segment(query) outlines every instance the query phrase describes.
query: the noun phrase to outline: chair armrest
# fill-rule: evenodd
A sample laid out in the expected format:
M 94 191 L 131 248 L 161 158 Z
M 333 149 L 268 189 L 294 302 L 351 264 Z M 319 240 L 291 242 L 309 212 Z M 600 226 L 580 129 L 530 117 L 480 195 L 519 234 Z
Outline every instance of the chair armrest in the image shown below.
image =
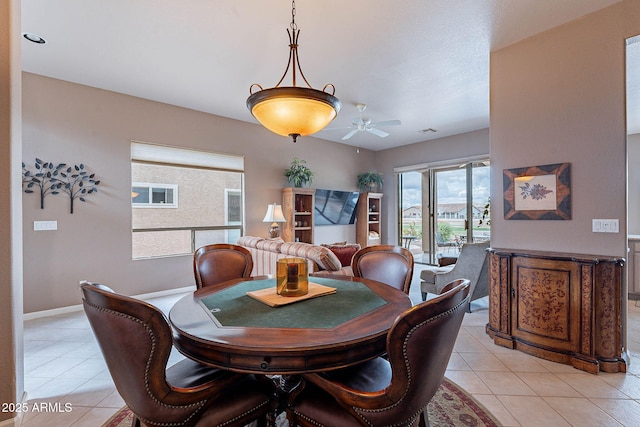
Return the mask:
M 474 290 L 481 275 L 483 266 L 486 265 L 486 253 L 482 253 L 482 258 L 468 259 L 466 261 L 460 262 L 460 260 L 454 264 L 451 271 L 437 275 L 435 279 L 436 288 L 439 293 L 444 286 L 453 280 L 461 278 L 469 279 L 471 287 L 469 293 L 473 294 Z

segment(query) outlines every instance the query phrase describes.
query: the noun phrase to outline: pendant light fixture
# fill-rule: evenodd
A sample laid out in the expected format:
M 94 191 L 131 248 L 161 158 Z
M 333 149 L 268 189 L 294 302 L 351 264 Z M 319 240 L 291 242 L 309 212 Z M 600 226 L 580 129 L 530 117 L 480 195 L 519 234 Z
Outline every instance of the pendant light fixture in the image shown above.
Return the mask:
M 323 129 L 337 116 L 341 106 L 339 99 L 334 96 L 335 88 L 332 84 L 326 84 L 322 90 L 313 89 L 308 82 L 301 69 L 298 56 L 298 37 L 300 32 L 295 22 L 295 0 L 292 3 L 292 20 L 288 31 L 290 52 L 288 64 L 282 77 L 275 87 L 264 89 L 258 84 L 250 85 L 250 94 L 246 103 L 253 116 L 266 128 L 279 135 L 292 137 L 294 144 L 299 136 L 305 136 L 313 134 Z M 290 69 L 292 73 L 292 86 L 280 86 Z M 308 87 L 296 87 L 297 73 L 303 79 Z M 254 89 L 259 89 L 255 94 Z M 326 92 L 331 89 L 331 93 Z

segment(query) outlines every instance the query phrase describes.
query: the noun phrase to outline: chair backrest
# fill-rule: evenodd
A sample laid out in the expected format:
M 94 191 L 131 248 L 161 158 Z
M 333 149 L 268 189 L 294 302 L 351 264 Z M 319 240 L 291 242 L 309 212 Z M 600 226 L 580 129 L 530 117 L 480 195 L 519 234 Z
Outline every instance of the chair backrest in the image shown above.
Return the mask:
M 448 291 L 434 298 L 413 307 L 402 314 L 395 320 L 387 336 L 387 351 L 392 373 L 391 383 L 380 400 L 380 407 L 375 410 L 353 408 L 360 416 L 367 419 L 370 425 L 385 425 L 392 421 L 414 419 L 422 413 L 442 382 L 469 300 L 469 281 L 465 279 L 460 281 Z
M 195 251 L 193 262 L 194 274 L 197 288 L 212 286 L 233 279 L 250 277 L 253 267 L 253 260 L 249 250 L 239 245 L 222 243 L 204 246 Z
M 165 379 L 166 366 L 172 346 L 172 330 L 163 313 L 155 307 L 147 303 L 115 293 L 106 286 L 83 282 L 80 285 L 83 298 L 83 304 L 85 312 L 98 342 L 112 378 L 119 393 L 129 408 L 142 420 L 160 420 L 168 425 L 181 425 L 192 416 L 198 404 L 181 405 L 178 399 L 170 399 L 175 393 Z M 204 405 L 207 401 L 201 401 L 199 405 Z
M 351 264 L 354 276 L 375 280 L 387 284 L 403 291 L 408 294 L 412 279 L 414 264 L 414 259 L 412 254 L 409 250 L 402 247 L 390 245 L 376 245 L 367 247 L 361 249 L 354 254 Z
M 486 290 L 487 268 L 487 250 L 490 246 L 490 242 L 481 242 L 479 243 L 468 243 L 463 245 L 457 261 L 448 277 L 454 276 L 458 278 L 466 278 L 470 280 L 471 284 L 471 291 L 472 295 L 480 279 L 484 279 Z

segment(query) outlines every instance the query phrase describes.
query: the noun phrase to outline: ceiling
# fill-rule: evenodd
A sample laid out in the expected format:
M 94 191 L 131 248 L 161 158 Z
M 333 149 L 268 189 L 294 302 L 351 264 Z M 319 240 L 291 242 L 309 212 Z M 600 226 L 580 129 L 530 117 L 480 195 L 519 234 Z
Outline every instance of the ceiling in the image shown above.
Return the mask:
M 331 83 L 343 105 L 338 117 L 315 137 L 374 150 L 380 150 L 489 127 L 489 56 L 490 52 L 613 4 L 619 0 L 406 0 L 401 2 L 389 0 L 297 0 L 295 21 L 300 30 L 299 53 L 302 69 L 310 84 L 318 90 Z M 22 0 L 22 32 L 36 33 L 46 39 L 47 44 L 36 44 L 22 39 L 23 70 L 29 72 L 257 124 L 245 105 L 250 85 L 257 83 L 266 88 L 274 86 L 285 71 L 289 52 L 287 30 L 291 21 L 291 2 L 283 0 Z M 390 136 L 382 138 L 367 132 L 358 132 L 347 141 L 342 140 L 353 120 L 359 118 L 357 103 L 368 104 L 363 114 L 374 122 L 399 119 L 402 125 L 382 127 Z M 438 132 L 425 134 L 418 131 L 430 128 Z M 292 84 L 289 75 L 284 85 Z

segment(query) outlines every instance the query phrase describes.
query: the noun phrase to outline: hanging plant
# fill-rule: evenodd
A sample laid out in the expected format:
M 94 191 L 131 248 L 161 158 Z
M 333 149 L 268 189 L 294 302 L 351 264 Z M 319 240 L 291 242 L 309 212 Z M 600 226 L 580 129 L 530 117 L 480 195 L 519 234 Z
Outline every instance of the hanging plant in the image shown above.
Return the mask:
M 382 174 L 375 171 L 371 171 L 367 172 L 361 173 L 357 176 L 358 180 L 358 185 L 361 192 L 378 192 L 382 189 L 383 183 L 383 179 Z
M 313 173 L 306 165 L 306 161 L 296 158 L 295 156 L 289 168 L 286 169 L 284 174 L 287 178 L 290 183 L 295 187 L 302 187 L 307 184 L 311 183 L 313 179 Z

